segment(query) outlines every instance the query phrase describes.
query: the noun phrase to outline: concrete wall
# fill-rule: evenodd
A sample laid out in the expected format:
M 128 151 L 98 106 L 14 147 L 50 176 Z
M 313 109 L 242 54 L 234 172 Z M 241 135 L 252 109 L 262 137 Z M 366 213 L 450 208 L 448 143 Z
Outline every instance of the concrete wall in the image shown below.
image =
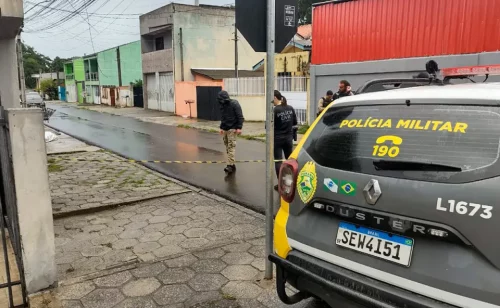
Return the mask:
M 196 119 L 197 116 L 197 93 L 196 86 L 204 86 L 223 87 L 223 81 L 216 81 L 200 76 L 196 76 L 196 81 L 175 82 L 175 94 L 176 114 L 180 116 L 190 116 L 190 107 L 191 109 L 191 116 Z M 186 100 L 195 101 L 191 104 L 186 104 Z
M 2 12 L 1 16 L 16 17 L 22 17 L 24 16 L 23 9 L 23 0 L 0 0 L 0 7 Z
M 420 72 L 425 71 L 425 63 L 431 59 L 435 60 L 438 64 L 440 68 L 494 64 L 500 64 L 500 52 L 488 53 L 461 55 L 399 59 L 350 63 L 345 63 L 326 65 L 311 65 L 311 92 L 310 90 L 311 107 L 309 111 L 309 119 L 310 123 L 316 116 L 317 104 L 319 99 L 329 90 L 337 91 L 339 81 L 343 79 L 348 80 L 351 84 L 353 89 L 355 90 L 369 80 L 381 78 L 410 78 Z M 500 81 L 500 76 L 493 76 L 487 81 Z
M 174 10 L 177 6 L 181 7 L 182 5 L 175 4 L 171 4 L 150 12 L 141 16 L 140 17 L 140 35 L 146 35 L 156 31 L 159 28 L 173 23 L 173 14 Z
M 240 104 L 242 108 L 243 114 L 246 121 L 265 121 L 266 117 L 266 111 L 265 96 L 232 96 L 231 98 L 237 100 Z
M 234 68 L 235 59 L 234 52 L 234 34 L 235 12 L 233 9 L 223 8 L 206 8 L 202 7 L 196 8 L 192 6 L 180 6 L 176 5 L 176 12 L 174 15 L 174 26 L 173 33 L 174 41 L 175 81 L 181 81 L 181 67 L 180 28 L 182 28 L 183 35 L 184 71 L 185 81 L 193 81 L 194 77 L 191 72 L 191 68 Z M 240 33 L 239 36 L 239 68 L 251 70 L 254 65 L 264 58 L 264 53 L 255 53 L 248 43 Z
M 131 86 L 121 86 L 123 87 L 116 88 L 116 100 L 115 105 L 119 107 L 132 107 L 134 106 L 133 97 L 133 92 L 130 87 Z
M 51 199 L 49 185 L 42 113 L 40 109 L 30 108 L 28 109 L 10 109 L 7 113 L 11 145 L 13 168 L 16 190 L 19 224 L 19 228 L 22 250 L 22 256 L 26 286 L 29 295 L 54 285 L 57 279 L 57 270 L 55 260 L 55 248 Z
M 0 97 L 2 105 L 6 108 L 13 108 L 20 107 L 20 96 L 17 65 L 16 40 L 14 39 L 6 39 L 4 40 L 0 40 Z
M 112 48 L 98 53 L 98 62 L 100 69 L 100 85 L 105 86 L 118 86 L 119 84 L 118 69 L 116 48 Z
M 22 25 L 24 16 L 23 9 L 23 0 L 0 0 L 0 39 L 6 39 L 15 38 L 19 34 L 19 30 Z
M 142 68 L 141 49 L 141 45 L 140 40 L 132 43 L 125 45 L 119 47 L 120 53 L 121 74 L 122 78 L 122 85 L 127 86 L 137 80 L 142 80 Z
M 160 72 L 173 72 L 173 58 L 172 60 L 173 53 L 171 48 L 163 50 L 147 53 L 142 54 L 142 70 L 143 74 L 146 74 Z
M 73 60 L 74 70 L 75 81 L 85 81 L 85 73 L 84 62 L 83 58 L 81 58 Z

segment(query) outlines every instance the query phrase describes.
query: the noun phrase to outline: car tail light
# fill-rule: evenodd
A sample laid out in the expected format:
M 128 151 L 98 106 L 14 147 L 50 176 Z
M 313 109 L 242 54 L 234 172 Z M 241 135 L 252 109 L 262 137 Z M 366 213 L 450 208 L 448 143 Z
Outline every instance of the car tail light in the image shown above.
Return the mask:
M 295 195 L 296 189 L 296 184 L 298 172 L 298 164 L 296 160 L 292 159 L 287 161 L 282 164 L 279 175 L 279 182 L 278 187 L 280 195 L 283 199 L 285 201 L 289 203 L 293 201 Z

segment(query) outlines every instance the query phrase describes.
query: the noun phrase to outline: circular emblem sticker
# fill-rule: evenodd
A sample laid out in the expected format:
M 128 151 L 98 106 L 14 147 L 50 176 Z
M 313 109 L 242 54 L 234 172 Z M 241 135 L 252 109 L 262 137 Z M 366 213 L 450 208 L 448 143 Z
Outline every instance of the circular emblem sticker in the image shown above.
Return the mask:
M 303 203 L 307 204 L 313 197 L 317 187 L 317 177 L 315 167 L 315 162 L 307 162 L 301 170 L 298 175 L 297 188 L 298 193 Z

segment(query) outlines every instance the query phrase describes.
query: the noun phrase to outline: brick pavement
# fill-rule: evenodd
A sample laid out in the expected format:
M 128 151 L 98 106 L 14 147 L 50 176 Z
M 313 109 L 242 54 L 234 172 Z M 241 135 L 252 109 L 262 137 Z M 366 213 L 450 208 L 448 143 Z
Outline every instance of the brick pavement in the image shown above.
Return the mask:
M 95 215 L 69 217 L 55 220 L 57 259 L 60 278 L 63 282 L 58 292 L 64 308 L 153 307 L 232 307 L 236 308 L 285 307 L 275 296 L 274 282 L 262 280 L 265 260 L 264 247 L 264 221 L 262 216 L 205 192 L 192 192 L 186 194 L 148 201 L 99 213 Z M 292 307 L 323 307 L 320 303 L 308 301 Z
M 182 193 L 189 191 L 184 188 L 167 180 L 163 177 L 137 164 L 131 163 L 115 155 L 102 151 L 96 152 L 86 152 L 67 154 L 56 154 L 48 156 L 49 179 L 54 213 L 56 217 L 84 211 L 89 211 L 104 207 L 108 208 L 114 206 L 137 201 Z M 69 161 L 74 158 L 89 160 L 91 161 Z M 107 160 L 115 160 L 111 162 L 106 161 L 102 162 L 90 160 Z

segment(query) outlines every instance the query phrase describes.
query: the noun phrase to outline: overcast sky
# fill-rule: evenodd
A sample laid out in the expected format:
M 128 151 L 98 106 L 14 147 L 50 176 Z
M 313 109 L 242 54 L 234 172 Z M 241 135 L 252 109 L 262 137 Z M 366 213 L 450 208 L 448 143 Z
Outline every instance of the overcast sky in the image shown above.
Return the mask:
M 40 17 L 29 17 L 42 6 L 55 0 L 24 0 L 25 18 L 24 32 L 22 36 L 25 43 L 32 46 L 39 52 L 53 59 L 57 56 L 67 58 L 89 54 L 140 39 L 139 30 L 139 17 L 129 14 L 143 14 L 172 2 L 190 4 L 194 4 L 195 0 L 96 0 L 88 9 L 89 13 L 97 13 L 102 15 L 89 15 L 88 24 L 86 13 L 74 17 L 65 23 L 51 29 L 45 30 L 40 30 L 52 25 L 68 13 L 53 10 L 50 16 Z M 236 0 L 200 0 L 201 4 L 223 5 L 232 4 Z M 73 3 L 77 5 L 89 0 L 64 0 L 60 2 L 72 1 L 65 5 Z M 59 9 L 74 10 L 70 7 L 52 6 Z M 92 47 L 89 29 L 89 22 L 94 46 Z M 28 12 L 36 3 L 40 5 Z

